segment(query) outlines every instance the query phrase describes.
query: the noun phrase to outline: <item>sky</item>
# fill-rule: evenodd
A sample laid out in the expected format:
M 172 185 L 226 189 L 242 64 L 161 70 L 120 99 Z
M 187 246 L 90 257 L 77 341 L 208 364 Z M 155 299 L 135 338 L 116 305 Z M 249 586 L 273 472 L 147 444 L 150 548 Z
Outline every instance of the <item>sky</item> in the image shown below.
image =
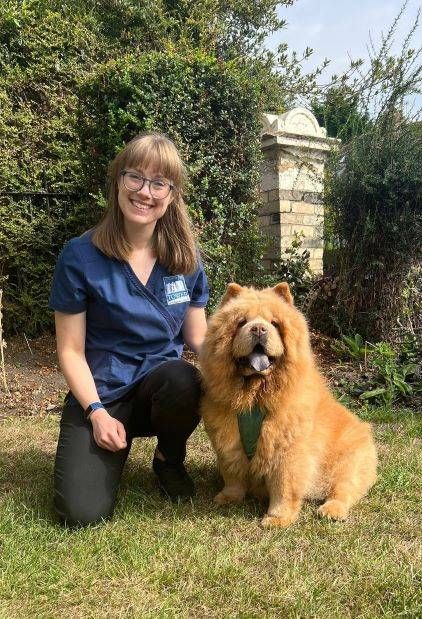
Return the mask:
M 292 7 L 280 7 L 279 16 L 287 21 L 287 27 L 267 39 L 267 46 L 274 51 L 281 42 L 287 42 L 290 49 L 301 52 L 308 46 L 314 49 L 314 53 L 305 67 L 309 70 L 322 63 L 325 57 L 332 61 L 321 79 L 322 83 L 327 83 L 332 74 L 341 74 L 350 64 L 349 56 L 354 59 L 368 57 L 366 46 L 371 36 L 375 44 L 379 43 L 381 32 L 386 33 L 402 5 L 402 0 L 296 0 Z M 415 19 L 418 10 L 421 6 L 421 0 L 408 0 L 407 8 L 399 23 L 394 47 L 396 52 L 401 48 L 400 43 L 408 32 Z M 413 48 L 422 45 L 422 23 L 418 34 L 419 40 L 414 37 Z

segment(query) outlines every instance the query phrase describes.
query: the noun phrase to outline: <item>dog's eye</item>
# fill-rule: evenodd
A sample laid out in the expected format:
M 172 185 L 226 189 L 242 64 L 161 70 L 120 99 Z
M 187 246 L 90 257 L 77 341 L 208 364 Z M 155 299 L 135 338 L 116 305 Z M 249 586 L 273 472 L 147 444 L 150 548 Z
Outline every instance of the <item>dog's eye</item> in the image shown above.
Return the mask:
M 278 321 L 274 320 L 272 320 L 271 323 L 274 327 L 279 328 L 279 326 L 280 326 Z
M 237 323 L 237 327 L 239 328 L 243 327 L 246 323 L 247 322 L 246 319 L 242 319 Z

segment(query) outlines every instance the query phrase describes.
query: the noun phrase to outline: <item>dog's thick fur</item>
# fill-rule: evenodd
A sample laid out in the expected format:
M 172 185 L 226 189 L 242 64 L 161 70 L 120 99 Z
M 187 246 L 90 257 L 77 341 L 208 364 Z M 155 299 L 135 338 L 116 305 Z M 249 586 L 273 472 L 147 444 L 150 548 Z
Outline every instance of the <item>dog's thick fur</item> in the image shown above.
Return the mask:
M 225 486 L 214 498 L 218 504 L 242 502 L 247 492 L 262 498 L 269 496 L 268 510 L 262 521 L 263 526 L 287 526 L 296 521 L 304 498 L 324 500 L 318 511 L 320 515 L 337 520 L 345 520 L 351 507 L 366 493 L 376 480 L 377 457 L 370 426 L 360 420 L 333 398 L 315 364 L 305 317 L 295 308 L 288 284 L 282 283 L 274 287 L 259 291 L 234 284 L 229 285 L 219 307 L 209 322 L 208 332 L 200 356 L 200 361 L 205 387 L 202 410 L 205 427 L 214 447 Z M 265 414 L 255 454 L 249 461 L 240 440 L 237 416 L 255 406 L 259 407 Z M 248 363 L 253 351 L 261 357 L 259 363 Z

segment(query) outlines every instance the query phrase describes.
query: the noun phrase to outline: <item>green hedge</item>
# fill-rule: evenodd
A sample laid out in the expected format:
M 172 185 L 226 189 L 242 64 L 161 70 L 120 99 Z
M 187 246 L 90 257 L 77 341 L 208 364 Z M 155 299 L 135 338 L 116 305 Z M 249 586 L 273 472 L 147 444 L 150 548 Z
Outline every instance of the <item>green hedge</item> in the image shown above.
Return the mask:
M 0 0 L 0 134 L 2 157 L 0 169 L 0 191 L 49 191 L 66 193 L 83 192 L 80 143 L 77 121 L 77 111 L 79 103 L 79 84 L 98 62 L 104 61 L 112 51 L 103 26 L 86 8 L 83 2 L 61 3 L 50 1 L 25 2 Z M 0 195 L 0 283 L 4 288 L 4 319 L 7 332 L 25 331 L 28 335 L 40 332 L 51 324 L 51 316 L 47 308 L 49 286 L 57 253 L 67 238 L 81 231 L 92 217 L 85 201 L 63 198 L 59 200 L 31 197 Z

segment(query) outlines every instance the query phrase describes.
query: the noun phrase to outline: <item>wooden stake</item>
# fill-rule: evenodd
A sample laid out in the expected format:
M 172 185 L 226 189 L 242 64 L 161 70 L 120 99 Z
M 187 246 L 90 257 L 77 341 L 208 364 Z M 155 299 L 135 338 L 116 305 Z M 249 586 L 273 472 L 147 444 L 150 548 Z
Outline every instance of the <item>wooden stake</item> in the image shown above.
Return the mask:
M 10 396 L 10 392 L 8 388 L 6 377 L 5 365 L 4 356 L 4 349 L 7 343 L 3 340 L 2 317 L 2 297 L 3 291 L 4 290 L 0 289 L 0 367 L 2 372 L 4 391 Z

